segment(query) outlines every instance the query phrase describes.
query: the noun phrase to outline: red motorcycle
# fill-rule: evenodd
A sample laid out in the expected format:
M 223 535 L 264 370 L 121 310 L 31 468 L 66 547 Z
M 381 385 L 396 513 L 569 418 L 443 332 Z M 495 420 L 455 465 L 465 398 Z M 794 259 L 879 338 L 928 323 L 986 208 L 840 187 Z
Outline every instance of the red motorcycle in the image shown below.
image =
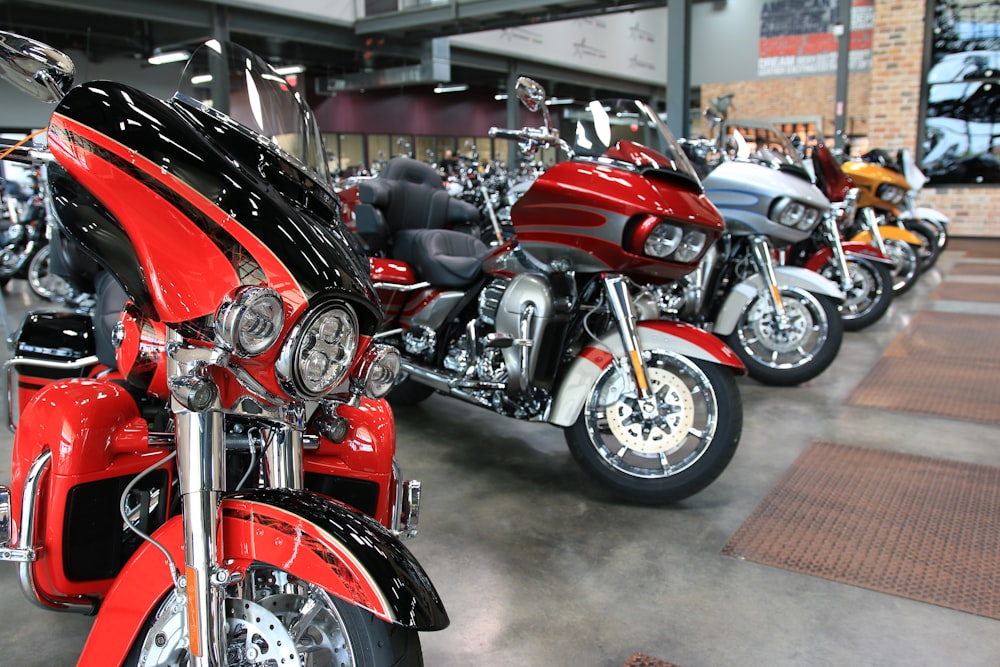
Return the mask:
M 838 306 L 845 331 L 858 331 L 877 322 L 887 311 L 893 299 L 892 260 L 873 245 L 843 238 L 843 232 L 852 228 L 857 210 L 858 192 L 850 178 L 843 172 L 837 159 L 822 142 L 813 149 L 811 158 L 816 185 L 831 202 L 831 207 L 809 237 L 785 250 L 782 262 L 815 271 L 839 285 L 846 297 Z
M 434 587 L 399 537 L 414 531 L 420 486 L 400 479 L 394 465 L 395 430 L 385 398 L 399 367 L 395 349 L 373 342 L 382 317 L 364 259 L 352 246 L 324 169 L 324 155 L 314 119 L 288 85 L 265 61 L 233 45 L 209 42 L 192 56 L 181 91 L 166 102 L 119 83 L 100 81 L 71 89 L 72 61 L 42 43 L 0 32 L 0 75 L 57 106 L 48 129 L 48 153 L 12 145 L 1 156 L 26 161 L 47 159 L 54 214 L 67 243 L 59 258 L 94 270 L 95 314 L 35 313 L 23 323 L 8 370 L 8 400 L 14 433 L 12 487 L 0 488 L 0 559 L 18 564 L 24 593 L 42 608 L 97 615 L 79 665 L 293 665 L 422 665 L 418 631 L 444 628 L 449 620 Z
M 379 339 L 397 347 L 402 357 L 402 378 L 388 400 L 412 405 L 437 391 L 513 418 L 549 423 L 564 429 L 568 446 L 581 466 L 615 495 L 629 501 L 658 505 L 693 495 L 719 476 L 734 454 L 742 429 L 742 404 L 734 376 L 745 370 L 733 352 L 715 337 L 693 326 L 659 319 L 658 303 L 646 283 L 679 278 L 693 271 L 725 226 L 679 146 L 653 109 L 641 102 L 592 103 L 578 118 L 575 146 L 562 142 L 545 113 L 543 127 L 490 131 L 493 136 L 517 140 L 529 155 L 542 146 L 559 145 L 575 157 L 545 170 L 511 208 L 514 235 L 489 248 L 477 236 L 452 229 L 471 215 L 463 202 L 448 198 L 433 167 L 397 158 L 376 178 L 358 185 L 357 230 L 372 254 L 372 277 L 387 315 Z M 522 77 L 517 84 L 518 96 L 530 111 L 544 110 L 545 91 L 535 82 Z

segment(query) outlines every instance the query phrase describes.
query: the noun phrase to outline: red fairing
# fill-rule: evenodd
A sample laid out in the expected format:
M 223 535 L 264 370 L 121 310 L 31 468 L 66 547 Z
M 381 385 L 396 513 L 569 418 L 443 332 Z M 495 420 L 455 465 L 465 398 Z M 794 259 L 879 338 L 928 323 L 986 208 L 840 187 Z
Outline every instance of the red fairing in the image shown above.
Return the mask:
M 291 312 L 286 312 L 286 321 L 293 322 L 306 304 L 306 299 L 294 278 L 269 249 L 234 219 L 185 183 L 129 148 L 59 114 L 53 114 L 49 134 L 49 148 L 61 164 L 108 208 L 123 227 L 139 256 L 160 318 L 167 322 L 182 322 L 213 313 L 225 295 L 242 283 L 231 262 L 207 234 L 178 208 L 138 180 L 87 149 L 88 142 L 109 151 L 166 185 L 168 189 L 212 219 L 252 253 L 264 271 L 266 284 L 277 289 Z M 157 219 L 157 224 L 150 224 L 151 215 Z
M 557 164 L 548 169 L 512 207 L 512 219 L 520 242 L 529 249 L 533 246 L 563 247 L 590 255 L 609 270 L 643 279 L 662 280 L 676 279 L 691 272 L 694 262 L 685 264 L 666 261 L 630 252 L 632 227 L 653 216 L 664 221 L 698 229 L 708 236 L 706 248 L 721 235 L 725 227 L 723 218 L 705 195 L 698 190 L 678 184 L 668 176 L 658 176 L 653 169 L 642 174 L 612 166 L 592 162 L 570 161 Z
M 854 184 L 851 178 L 845 174 L 830 150 L 824 144 L 819 144 L 814 148 L 813 160 L 818 176 L 817 183 L 831 202 L 838 202 L 843 201 Z

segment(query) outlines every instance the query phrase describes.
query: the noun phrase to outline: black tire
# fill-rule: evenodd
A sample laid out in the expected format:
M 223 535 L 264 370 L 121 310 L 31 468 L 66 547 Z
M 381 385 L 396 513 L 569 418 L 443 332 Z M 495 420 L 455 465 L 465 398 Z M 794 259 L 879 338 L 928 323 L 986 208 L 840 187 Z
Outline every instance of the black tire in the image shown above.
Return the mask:
M 837 305 L 839 310 L 845 331 L 859 331 L 878 321 L 887 312 L 893 297 L 891 270 L 888 265 L 863 258 L 847 259 L 852 286 L 848 289 L 845 301 Z M 819 272 L 837 284 L 841 284 L 838 262 L 830 261 Z
M 71 294 L 71 289 L 69 283 L 57 275 L 50 272 L 50 260 L 51 246 L 46 244 L 35 253 L 29 263 L 26 276 L 29 287 L 39 297 L 52 301 L 61 302 L 66 300 Z
M 749 302 L 740 316 L 734 331 L 723 338 L 743 362 L 750 376 L 761 383 L 776 386 L 794 386 L 814 378 L 823 372 L 834 361 L 842 341 L 844 328 L 837 301 L 830 297 L 816 294 L 798 288 L 782 287 L 780 291 L 790 326 L 780 329 L 776 326 L 776 317 L 767 295 L 761 291 Z
M 227 623 L 232 646 L 251 645 L 260 652 L 259 661 L 247 661 L 239 664 L 281 664 L 285 661 L 277 659 L 275 646 L 293 644 L 298 654 L 308 650 L 314 667 L 423 667 L 423 661 L 418 632 L 402 626 L 386 623 L 364 610 L 327 595 L 315 587 L 291 578 L 291 588 L 300 592 L 288 593 L 289 586 L 264 588 L 266 594 L 253 601 L 230 596 L 226 602 Z M 145 622 L 124 664 L 130 667 L 144 666 L 144 653 L 149 649 L 151 664 L 185 667 L 190 664 L 183 643 L 185 639 L 181 617 L 186 613 L 184 605 L 171 592 Z M 307 616 L 300 612 L 310 597 L 324 607 L 310 618 L 305 628 L 297 628 L 298 644 L 288 636 L 286 629 Z M 271 575 L 271 581 L 289 576 L 280 570 L 269 566 L 258 565 L 246 578 L 262 573 Z
M 937 229 L 919 220 L 908 220 L 905 224 L 906 229 L 916 236 L 921 240 L 921 247 L 918 251 L 918 256 L 920 259 L 920 268 L 921 272 L 928 270 L 934 266 L 940 254 L 938 235 Z
M 893 263 L 892 273 L 893 277 L 893 290 L 896 295 L 902 295 L 909 291 L 917 282 L 921 274 L 919 254 L 915 248 L 905 241 L 893 239 L 885 239 L 884 243 L 887 254 Z
M 418 404 L 429 398 L 434 393 L 434 389 L 409 378 L 407 378 L 395 385 L 386 398 L 391 405 L 400 406 L 410 406 Z
M 588 475 L 620 499 L 637 504 L 661 505 L 682 500 L 702 490 L 719 476 L 733 457 L 741 435 L 743 417 L 741 396 L 732 372 L 716 364 L 690 359 L 665 351 L 645 351 L 651 384 L 661 406 L 668 404 L 672 412 L 641 424 L 630 423 L 630 419 L 638 411 L 638 400 L 632 379 L 626 378 L 617 364 L 611 364 L 599 375 L 576 422 L 563 431 L 571 454 Z M 609 406 L 609 395 L 615 397 Z

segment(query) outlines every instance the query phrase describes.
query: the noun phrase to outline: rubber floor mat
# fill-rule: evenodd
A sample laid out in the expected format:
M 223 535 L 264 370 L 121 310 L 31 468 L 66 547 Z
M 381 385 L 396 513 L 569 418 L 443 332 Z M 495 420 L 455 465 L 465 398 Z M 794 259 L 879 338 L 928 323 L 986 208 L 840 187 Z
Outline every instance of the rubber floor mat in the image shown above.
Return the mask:
M 814 440 L 722 549 L 725 555 L 1000 620 L 1000 468 L 871 449 Z
M 937 300 L 950 300 L 993 303 L 1000 303 L 1000 284 L 983 284 L 971 282 L 951 281 L 945 281 L 932 291 L 931 298 Z M 998 275 L 1000 275 L 1000 266 L 998 266 Z M 956 273 L 953 269 L 952 274 Z
M 926 414 L 987 423 L 1000 424 L 1000 342 L 1000 316 L 920 311 L 915 314 L 909 324 L 897 337 L 847 399 L 848 404 Z
M 678 667 L 677 665 L 664 661 L 639 653 L 634 653 L 624 665 L 623 667 Z
M 946 250 L 948 252 L 958 251 L 963 252 L 970 257 L 983 257 L 1000 258 L 1000 239 L 992 238 L 954 238 L 949 240 Z

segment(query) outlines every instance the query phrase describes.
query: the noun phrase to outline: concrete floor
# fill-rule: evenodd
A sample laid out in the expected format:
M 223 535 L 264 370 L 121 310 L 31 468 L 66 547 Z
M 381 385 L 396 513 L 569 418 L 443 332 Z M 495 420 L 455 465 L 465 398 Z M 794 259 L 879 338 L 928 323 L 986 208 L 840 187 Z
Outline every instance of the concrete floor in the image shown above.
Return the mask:
M 548 425 L 519 423 L 443 397 L 434 397 L 417 407 L 397 410 L 398 457 L 406 475 L 424 481 L 420 536 L 407 543 L 430 574 L 449 610 L 453 624 L 442 632 L 421 635 L 428 667 L 523 666 L 619 667 L 636 651 L 687 667 L 735 665 L 786 666 L 1000 666 L 1000 625 L 994 620 L 719 555 L 722 547 L 813 438 L 1000 466 L 998 429 L 987 425 L 844 405 L 844 401 L 915 311 L 930 308 L 1000 314 L 982 304 L 932 301 L 927 297 L 963 253 L 949 250 L 911 293 L 898 299 L 884 319 L 866 331 L 847 334 L 838 359 L 822 376 L 798 388 L 772 388 L 741 379 L 745 416 L 743 438 L 734 460 L 715 483 L 685 502 L 664 509 L 620 505 L 589 483 L 571 459 L 560 431 Z M 41 611 L 22 598 L 12 566 L 0 568 L 0 665 L 72 665 L 91 625 L 91 619 Z M 15 282 L 5 299 L 13 322 L 32 304 L 25 288 Z M 0 438 L 0 479 L 9 480 L 10 434 Z

